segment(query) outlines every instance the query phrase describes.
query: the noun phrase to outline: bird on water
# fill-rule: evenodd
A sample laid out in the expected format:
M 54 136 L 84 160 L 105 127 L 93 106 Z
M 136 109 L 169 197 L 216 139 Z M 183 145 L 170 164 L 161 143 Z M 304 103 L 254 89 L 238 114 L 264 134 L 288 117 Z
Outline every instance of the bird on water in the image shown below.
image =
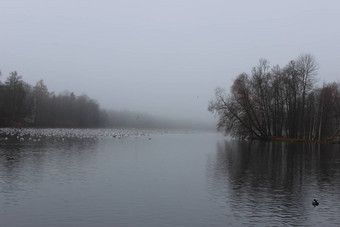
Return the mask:
M 315 198 L 312 203 L 312 204 L 314 207 L 319 205 L 319 203 Z

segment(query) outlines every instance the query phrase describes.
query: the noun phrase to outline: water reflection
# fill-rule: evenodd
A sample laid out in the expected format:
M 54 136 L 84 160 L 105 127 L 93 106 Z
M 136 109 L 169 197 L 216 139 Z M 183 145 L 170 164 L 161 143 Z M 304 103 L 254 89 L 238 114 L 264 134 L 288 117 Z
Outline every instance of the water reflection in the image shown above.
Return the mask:
M 246 222 L 242 224 L 261 223 L 299 225 L 321 223 L 333 224 L 337 222 L 327 222 L 328 218 L 340 220 L 336 213 L 340 212 L 340 205 L 334 201 L 339 201 L 340 195 L 336 192 L 340 191 L 340 154 L 338 145 L 325 144 L 281 143 L 268 143 L 228 141 L 226 142 L 218 142 L 216 156 L 209 158 L 208 168 L 210 189 L 216 200 L 223 199 L 232 208 L 234 219 Z M 320 199 L 320 207 L 313 210 L 311 204 L 314 198 Z M 314 217 L 315 212 L 322 213 L 322 216 Z
M 90 164 L 95 155 L 97 143 L 95 140 L 86 140 L 82 141 L 73 139 L 62 141 L 46 140 L 38 142 L 29 142 L 19 143 L 16 141 L 0 141 L 0 199 L 4 200 L 7 205 L 15 205 L 20 198 L 32 192 L 39 187 L 41 182 L 52 182 L 51 187 L 55 184 L 70 182 L 75 179 L 79 180 L 85 177 L 84 166 Z
M 338 145 L 270 143 L 266 144 L 229 141 L 225 142 L 221 134 L 211 133 L 156 133 L 149 136 L 115 138 L 111 136 L 101 139 L 67 139 L 43 138 L 38 143 L 26 139 L 22 142 L 16 138 L 0 141 L 0 225 L 9 226 L 223 226 L 229 225 L 240 226 L 263 226 L 312 225 L 336 226 L 340 221 L 339 191 L 340 187 L 340 151 Z M 321 204 L 314 208 L 311 203 L 315 197 Z M 7 156 L 13 156 L 14 160 L 7 160 Z

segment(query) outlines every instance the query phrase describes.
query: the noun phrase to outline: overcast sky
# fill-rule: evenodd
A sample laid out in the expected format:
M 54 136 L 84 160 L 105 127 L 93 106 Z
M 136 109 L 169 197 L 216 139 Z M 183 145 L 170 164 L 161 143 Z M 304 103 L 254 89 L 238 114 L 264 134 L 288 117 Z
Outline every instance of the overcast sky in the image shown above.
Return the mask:
M 214 116 L 207 111 L 208 102 L 214 95 L 215 86 L 229 88 L 237 75 L 243 72 L 250 72 L 251 68 L 257 64 L 260 58 L 266 58 L 273 65 L 284 65 L 302 53 L 310 53 L 315 56 L 320 67 L 319 78 L 327 82 L 340 81 L 340 1 L 287 0 L 283 1 L 273 1 L 181 0 L 54 0 L 0 0 L 0 68 L 3 82 L 10 72 L 15 70 L 32 86 L 42 78 L 50 90 L 59 93 L 65 90 L 73 91 L 78 95 L 85 93 L 99 102 L 102 107 L 120 110 L 128 109 L 176 118 L 187 118 L 201 120 L 212 120 Z

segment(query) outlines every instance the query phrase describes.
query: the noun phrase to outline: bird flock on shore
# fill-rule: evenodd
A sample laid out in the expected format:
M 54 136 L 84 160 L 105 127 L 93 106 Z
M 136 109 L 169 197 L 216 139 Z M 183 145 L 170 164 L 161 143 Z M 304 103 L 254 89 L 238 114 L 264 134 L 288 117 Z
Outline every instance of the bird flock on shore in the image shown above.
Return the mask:
M 97 140 L 107 138 L 118 139 L 122 139 L 130 137 L 147 137 L 151 140 L 150 134 L 156 132 L 153 130 L 131 129 L 85 129 L 63 128 L 48 128 L 44 129 L 28 128 L 20 128 L 22 129 L 14 128 L 0 128 L 0 141 L 15 140 L 19 142 L 31 141 L 32 142 L 37 142 L 41 141 L 45 139 L 52 139 L 55 141 L 64 141 L 69 139 L 92 140 Z M 159 134 L 163 132 L 158 131 Z

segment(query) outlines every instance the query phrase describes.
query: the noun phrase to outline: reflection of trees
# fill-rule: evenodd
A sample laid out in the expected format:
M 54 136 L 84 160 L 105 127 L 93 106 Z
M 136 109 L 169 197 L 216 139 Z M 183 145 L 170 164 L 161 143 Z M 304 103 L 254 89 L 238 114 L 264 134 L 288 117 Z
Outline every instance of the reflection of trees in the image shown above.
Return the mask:
M 330 191 L 340 191 L 340 154 L 338 146 L 329 144 L 280 143 L 238 142 L 234 142 L 217 143 L 217 151 L 215 160 L 210 159 L 208 174 L 211 181 L 211 187 L 214 193 L 218 198 L 223 197 L 229 203 L 234 211 L 240 210 L 248 212 L 250 216 L 256 217 L 257 213 L 263 215 L 263 211 L 277 218 L 288 217 L 296 224 L 296 214 L 304 214 L 309 207 L 312 199 Z M 331 195 L 337 196 L 339 200 L 339 195 Z

